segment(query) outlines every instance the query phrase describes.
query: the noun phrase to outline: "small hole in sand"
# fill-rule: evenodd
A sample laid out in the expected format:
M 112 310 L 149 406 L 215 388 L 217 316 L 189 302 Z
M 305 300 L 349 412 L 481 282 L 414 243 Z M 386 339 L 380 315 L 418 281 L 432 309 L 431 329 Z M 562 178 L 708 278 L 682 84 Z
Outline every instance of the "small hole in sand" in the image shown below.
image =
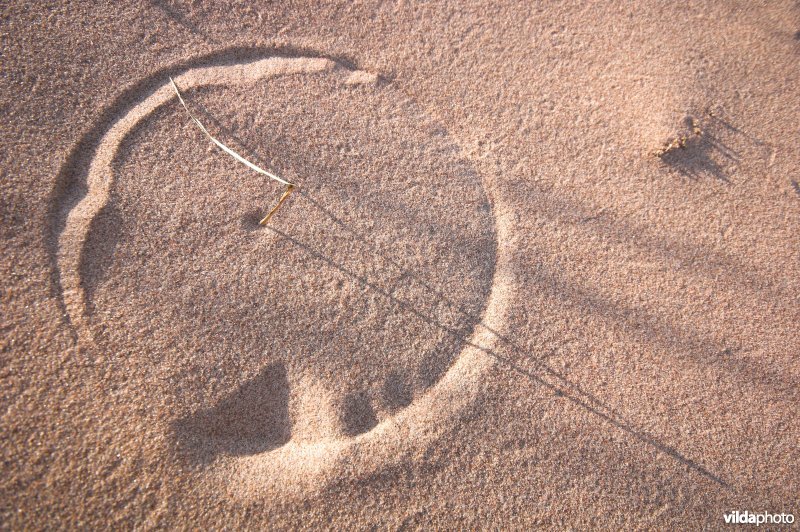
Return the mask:
M 282 364 L 273 364 L 266 367 L 258 374 L 225 397 L 215 406 L 205 410 L 201 410 L 175 423 L 174 428 L 179 444 L 195 461 L 202 463 L 210 462 L 220 453 L 232 455 L 251 455 L 268 451 L 281 446 L 289 441 L 291 434 L 290 420 L 288 411 L 289 389 L 286 370 Z
M 376 426 L 378 422 L 369 396 L 364 392 L 360 392 L 347 395 L 344 400 L 342 416 L 342 420 L 344 427 L 344 432 L 349 436 L 355 436 L 366 432 Z
M 259 223 L 263 217 L 264 213 L 256 209 L 253 209 L 246 212 L 241 218 L 241 227 L 246 231 L 253 231 L 258 230 L 263 228 Z
M 407 406 L 413 401 L 413 390 L 407 378 L 403 375 L 397 372 L 393 372 L 386 379 L 383 386 L 383 398 L 389 408 L 393 411 L 398 410 Z

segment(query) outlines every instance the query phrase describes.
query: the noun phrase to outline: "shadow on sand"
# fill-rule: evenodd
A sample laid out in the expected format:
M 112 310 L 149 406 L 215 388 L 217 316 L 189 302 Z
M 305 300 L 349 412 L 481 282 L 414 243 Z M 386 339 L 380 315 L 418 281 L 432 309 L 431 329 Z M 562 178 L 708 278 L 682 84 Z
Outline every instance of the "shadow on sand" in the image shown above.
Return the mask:
M 557 396 L 574 404 L 657 451 L 669 456 L 690 470 L 727 489 L 732 487 L 719 476 L 677 450 L 636 427 L 621 414 L 605 404 L 602 400 L 567 378 L 510 339 L 482 323 L 480 319 L 447 297 L 416 274 L 379 250 L 375 244 L 340 219 L 303 189 L 298 189 L 293 196 L 294 201 L 304 201 L 310 207 L 319 211 L 333 223 L 370 248 L 375 255 L 404 271 L 403 276 L 425 288 L 431 295 L 431 300 L 444 303 L 453 310 L 465 316 L 495 337 L 508 351 L 535 365 L 533 369 L 522 367 L 510 357 L 499 352 L 470 342 L 471 333 L 453 329 L 440 321 L 435 315 L 421 311 L 415 306 L 398 298 L 394 294 L 280 229 L 270 226 L 262 229 L 272 232 L 361 285 L 392 301 L 404 310 L 453 337 L 463 346 L 469 345 L 491 356 L 504 367 L 513 371 L 533 383 L 549 389 Z M 288 441 L 289 433 L 288 419 L 280 418 L 267 434 L 256 434 L 242 426 L 243 444 L 229 433 L 207 432 L 201 439 L 218 441 L 215 451 L 233 454 L 249 454 L 266 451 Z M 212 410 L 195 414 L 175 428 L 184 435 L 203 434 L 197 427 L 217 425 L 216 421 L 230 417 L 237 421 L 248 418 L 242 410 L 250 411 L 257 400 L 243 400 L 235 398 L 249 395 L 253 383 L 248 383 Z M 722 167 L 712 161 L 709 155 L 712 151 L 719 151 L 732 160 L 736 160 L 736 152 L 708 135 L 690 160 L 664 161 L 692 176 L 709 172 L 720 179 L 727 180 Z M 353 414 L 349 430 L 353 433 L 365 432 L 377 422 L 373 413 L 361 407 L 363 402 L 357 397 L 351 397 L 351 409 Z M 265 163 L 250 146 L 218 121 L 203 106 L 194 103 L 202 115 L 236 142 L 242 153 L 258 164 Z M 245 225 L 248 230 L 255 230 L 255 213 L 249 213 Z M 270 392 L 282 397 L 281 392 Z

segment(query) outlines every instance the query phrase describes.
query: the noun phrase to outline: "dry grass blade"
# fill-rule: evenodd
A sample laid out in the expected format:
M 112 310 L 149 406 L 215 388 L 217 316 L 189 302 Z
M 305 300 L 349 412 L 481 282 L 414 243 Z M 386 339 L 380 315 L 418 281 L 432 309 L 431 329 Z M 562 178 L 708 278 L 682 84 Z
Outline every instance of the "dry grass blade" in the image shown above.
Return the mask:
M 287 186 L 286 190 L 283 194 L 274 208 L 260 221 L 260 225 L 265 225 L 278 209 L 285 201 L 296 186 L 272 173 L 261 168 L 248 160 L 227 146 L 210 134 L 203 124 L 195 117 L 186 104 L 174 79 L 170 77 L 170 81 L 179 101 L 192 120 L 211 141 L 221 149 L 238 161 L 244 164 L 253 170 Z
M 273 215 L 285 201 L 294 189 L 294 185 L 289 184 L 277 203 L 273 209 L 258 223 L 262 226 L 267 224 Z

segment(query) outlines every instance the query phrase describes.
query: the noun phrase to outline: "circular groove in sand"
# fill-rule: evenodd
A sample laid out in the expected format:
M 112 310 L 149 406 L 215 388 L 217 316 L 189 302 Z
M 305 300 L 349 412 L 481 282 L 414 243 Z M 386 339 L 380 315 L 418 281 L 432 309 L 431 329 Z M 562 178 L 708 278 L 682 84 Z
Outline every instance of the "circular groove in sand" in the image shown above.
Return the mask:
M 495 363 L 491 353 L 497 345 L 497 331 L 501 330 L 510 287 L 506 255 L 498 244 L 494 274 L 482 321 L 475 328 L 465 347 L 441 379 L 424 394 L 393 416 L 379 423 L 369 431 L 353 437 L 297 442 L 292 440 L 277 449 L 246 457 L 238 457 L 218 466 L 215 472 L 225 478 L 234 493 L 247 497 L 274 488 L 301 493 L 320 487 L 330 472 L 337 470 L 336 465 L 346 463 L 349 470 L 365 474 L 412 453 L 423 443 L 434 439 L 445 430 L 441 421 L 455 416 L 474 401 L 480 392 L 481 375 Z M 63 231 L 58 235 L 57 262 L 63 300 L 69 317 L 81 341 L 92 343 L 92 335 L 85 318 L 86 298 L 80 276 L 80 265 L 92 221 L 108 202 L 113 179 L 112 163 L 124 139 L 141 121 L 176 98 L 165 76 L 163 84 L 137 101 L 122 114 L 100 138 L 84 176 L 86 193 L 68 213 Z M 323 72 L 343 67 L 330 59 L 302 57 L 268 57 L 244 63 L 192 68 L 174 77 L 181 87 L 187 89 L 210 85 L 246 84 L 282 75 Z M 496 244 L 504 241 L 504 223 L 497 217 L 495 223 Z M 364 73 L 352 71 L 350 80 Z

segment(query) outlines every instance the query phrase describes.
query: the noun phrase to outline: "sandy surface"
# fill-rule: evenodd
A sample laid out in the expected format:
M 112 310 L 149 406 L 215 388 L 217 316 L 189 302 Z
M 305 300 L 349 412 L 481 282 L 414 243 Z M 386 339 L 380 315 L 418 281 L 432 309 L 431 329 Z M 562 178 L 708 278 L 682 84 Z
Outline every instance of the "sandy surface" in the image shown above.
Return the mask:
M 2 457 L 0 522 L 4 528 L 385 527 L 719 528 L 730 510 L 800 514 L 800 401 L 800 70 L 800 11 L 796 3 L 602 4 L 379 3 L 328 7 L 152 1 L 97 8 L 87 2 L 56 8 L 18 4 L 3 8 L 1 184 L 2 244 Z M 282 187 L 223 154 L 191 121 L 168 85 L 173 75 L 190 106 L 214 135 L 247 158 L 300 186 L 265 228 L 257 222 L 279 198 Z M 683 136 L 686 144 L 657 158 L 653 153 Z

